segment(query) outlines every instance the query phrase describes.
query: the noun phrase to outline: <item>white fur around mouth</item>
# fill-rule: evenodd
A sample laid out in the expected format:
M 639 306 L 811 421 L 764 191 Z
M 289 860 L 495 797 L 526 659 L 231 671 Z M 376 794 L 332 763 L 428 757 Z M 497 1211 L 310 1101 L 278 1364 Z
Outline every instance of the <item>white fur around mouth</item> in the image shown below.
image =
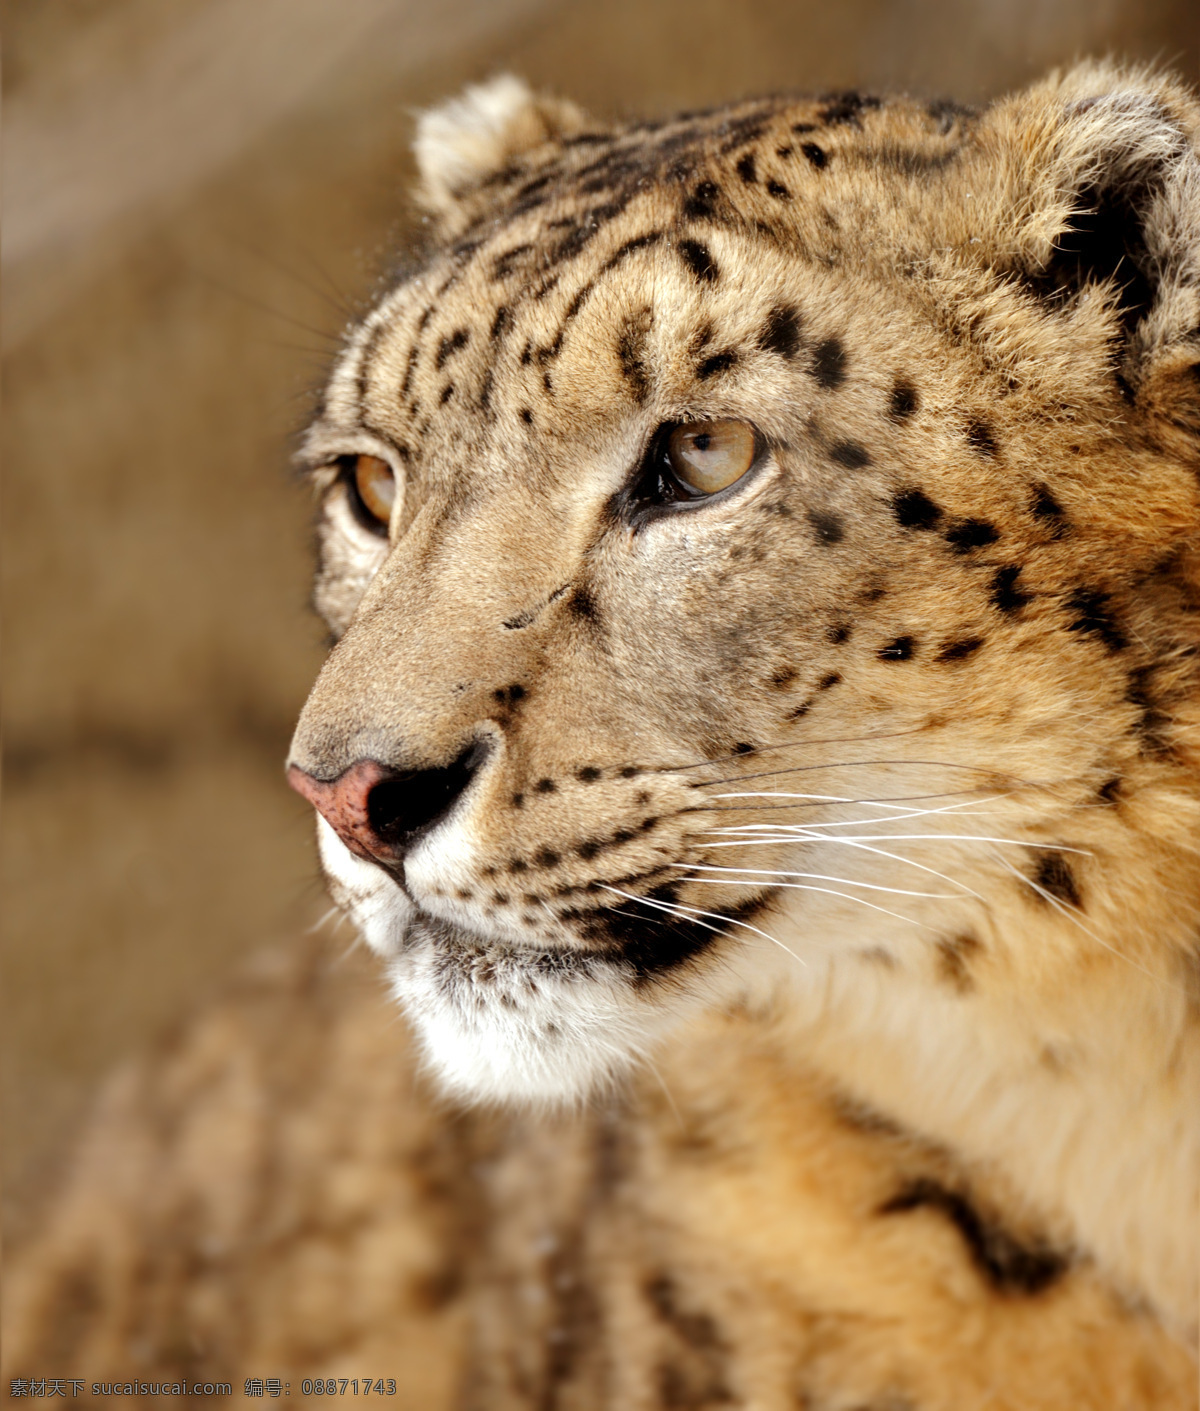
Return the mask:
M 394 992 L 421 1037 L 430 1066 L 449 1091 L 473 1099 L 560 1103 L 577 1101 L 615 1081 L 673 1021 L 666 1007 L 634 994 L 631 975 L 625 966 L 583 953 L 487 942 L 418 915 L 409 926 L 402 949 L 393 955 L 389 968 Z

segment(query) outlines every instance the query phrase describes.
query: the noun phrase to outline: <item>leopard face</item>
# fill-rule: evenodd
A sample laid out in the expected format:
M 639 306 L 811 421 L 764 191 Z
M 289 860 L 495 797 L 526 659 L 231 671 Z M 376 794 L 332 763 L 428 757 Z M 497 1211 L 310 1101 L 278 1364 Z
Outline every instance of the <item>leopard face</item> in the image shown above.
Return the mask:
M 1094 958 L 1090 930 L 1143 966 L 1171 972 L 1188 945 L 1195 897 L 1148 933 L 1118 925 L 1132 868 L 1181 879 L 1176 843 L 1196 821 L 1196 546 L 1200 449 L 1200 200 L 1193 102 L 1166 81 L 1092 65 L 980 113 L 856 95 L 750 103 L 661 124 L 608 128 L 503 79 L 425 117 L 417 145 L 436 233 L 418 268 L 389 289 L 348 338 L 304 447 L 323 504 L 317 603 L 339 638 L 303 712 L 290 755 L 292 782 L 319 807 L 321 856 L 335 897 L 381 955 L 443 1081 L 473 1096 L 569 1100 L 613 1078 L 697 1008 L 738 1002 L 777 1016 L 836 985 L 909 1012 L 928 993 L 929 1013 L 1051 985 Z

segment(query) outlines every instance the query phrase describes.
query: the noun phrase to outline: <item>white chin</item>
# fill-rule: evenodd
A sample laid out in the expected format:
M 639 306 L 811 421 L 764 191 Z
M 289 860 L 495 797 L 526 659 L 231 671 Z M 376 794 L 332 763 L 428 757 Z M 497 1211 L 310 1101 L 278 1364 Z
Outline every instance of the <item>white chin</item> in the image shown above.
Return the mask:
M 467 1100 L 561 1105 L 578 1103 L 596 1092 L 613 1086 L 672 1023 L 673 1017 L 634 988 L 618 969 L 597 963 L 585 970 L 549 975 L 530 958 L 510 950 L 482 955 L 469 962 L 448 955 L 435 943 L 421 941 L 390 961 L 393 989 L 422 1041 L 430 1068 L 448 1091 Z

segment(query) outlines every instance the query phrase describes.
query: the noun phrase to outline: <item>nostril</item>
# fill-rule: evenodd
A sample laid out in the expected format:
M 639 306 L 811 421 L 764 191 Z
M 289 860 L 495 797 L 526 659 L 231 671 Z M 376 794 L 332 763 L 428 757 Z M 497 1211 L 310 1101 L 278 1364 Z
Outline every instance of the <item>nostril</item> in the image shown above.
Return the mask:
M 366 802 L 367 820 L 372 833 L 389 848 L 399 848 L 410 845 L 418 835 L 446 815 L 469 785 L 475 773 L 490 752 L 484 742 L 475 742 L 449 765 L 441 768 L 389 775 L 370 788 Z

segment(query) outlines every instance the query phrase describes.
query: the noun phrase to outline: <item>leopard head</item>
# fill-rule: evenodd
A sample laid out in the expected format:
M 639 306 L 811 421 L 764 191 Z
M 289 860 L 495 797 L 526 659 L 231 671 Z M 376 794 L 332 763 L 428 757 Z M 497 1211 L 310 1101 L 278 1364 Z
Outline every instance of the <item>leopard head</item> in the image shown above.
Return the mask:
M 304 709 L 290 753 L 290 780 L 319 810 L 320 851 L 335 897 L 380 955 L 445 1084 L 475 1097 L 569 1100 L 612 1079 L 698 1008 L 740 1001 L 776 1015 L 827 985 L 855 986 L 880 1007 L 901 975 L 948 994 L 1055 986 L 1102 944 L 1159 973 L 1180 965 L 1196 920 L 1195 884 L 1180 857 L 1197 828 L 1197 534 L 1200 527 L 1200 172 L 1195 101 L 1165 77 L 1090 64 L 981 111 L 848 94 L 751 102 L 664 122 L 609 127 L 502 78 L 423 117 L 416 141 L 430 244 L 348 335 L 302 453 L 322 499 L 317 604 L 338 639 Z M 1129 888 L 1150 866 L 1178 901 L 1145 911 Z

